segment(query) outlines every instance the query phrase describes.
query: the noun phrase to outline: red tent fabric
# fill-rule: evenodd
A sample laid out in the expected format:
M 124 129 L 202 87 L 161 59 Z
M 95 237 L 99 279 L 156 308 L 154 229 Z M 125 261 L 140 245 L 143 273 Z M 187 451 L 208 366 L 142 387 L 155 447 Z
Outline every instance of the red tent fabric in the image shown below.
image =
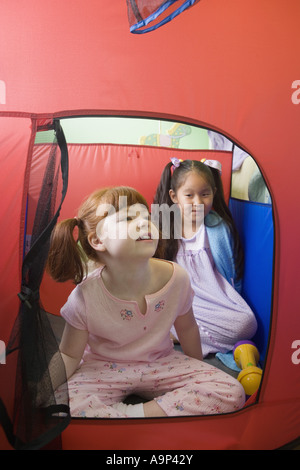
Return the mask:
M 272 319 L 268 351 L 260 393 L 255 404 L 231 415 L 123 422 L 105 421 L 72 421 L 63 434 L 63 448 L 132 448 L 134 441 L 138 448 L 161 449 L 233 449 L 277 448 L 300 436 L 300 405 L 299 342 L 300 338 L 298 280 L 300 224 L 297 219 L 299 191 L 299 124 L 300 120 L 299 89 L 300 68 L 297 51 L 300 47 L 298 20 L 300 13 L 299 0 L 266 2 L 261 0 L 220 2 L 216 0 L 202 1 L 154 32 L 142 35 L 132 35 L 129 30 L 125 0 L 89 0 L 38 2 L 31 0 L 13 1 L 1 5 L 0 30 L 0 162 L 2 267 L 0 306 L 0 340 L 6 343 L 18 309 L 27 191 L 36 126 L 65 116 L 88 115 L 106 115 L 154 117 L 200 125 L 222 133 L 254 157 L 267 183 L 273 202 L 275 239 Z M 0 430 L 0 447 L 9 447 Z M 0 393 L 6 384 L 0 382 Z

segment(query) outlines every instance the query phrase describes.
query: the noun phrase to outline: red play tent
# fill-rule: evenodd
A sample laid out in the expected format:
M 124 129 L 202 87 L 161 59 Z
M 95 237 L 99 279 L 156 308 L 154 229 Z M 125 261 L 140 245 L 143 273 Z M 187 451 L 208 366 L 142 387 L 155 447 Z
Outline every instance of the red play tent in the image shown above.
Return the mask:
M 297 439 L 300 433 L 300 330 L 297 285 L 300 229 L 297 219 L 299 184 L 300 69 L 297 51 L 300 47 L 298 20 L 300 13 L 299 1 L 269 0 L 238 1 L 201 0 L 197 2 L 179 2 L 181 11 L 174 9 L 160 26 L 158 15 L 151 23 L 152 11 L 146 4 L 152 3 L 155 11 L 159 2 L 127 2 L 130 11 L 142 5 L 135 22 L 127 12 L 126 0 L 88 0 L 40 2 L 32 0 L 14 0 L 1 3 L 0 30 L 0 75 L 1 245 L 0 337 L 2 352 L 0 366 L 0 414 L 4 432 L 0 427 L 0 448 L 39 448 L 60 434 L 62 449 L 275 449 Z M 22 283 L 34 265 L 33 257 L 23 266 L 26 236 L 35 224 L 34 218 L 39 208 L 36 198 L 49 183 L 44 179 L 45 167 L 53 165 L 53 175 L 59 174 L 55 198 L 56 207 L 48 221 L 71 212 L 73 216 L 85 190 L 107 181 L 134 185 L 151 199 L 157 176 L 170 153 L 163 149 L 144 146 L 67 144 L 63 132 L 65 118 L 118 116 L 160 119 L 200 126 L 222 134 L 255 159 L 271 194 L 272 203 L 262 220 L 269 220 L 272 227 L 271 268 L 268 272 L 270 299 L 261 346 L 264 350 L 263 378 L 259 392 L 250 405 L 238 412 L 227 415 L 156 419 L 110 420 L 68 419 L 65 404 L 55 405 L 53 415 L 37 416 L 13 402 L 27 393 L 26 381 L 30 383 L 31 369 L 24 371 L 20 344 L 32 342 L 32 358 L 37 356 L 31 334 L 33 330 L 48 339 L 44 323 L 37 324 L 32 307 L 38 288 L 28 291 Z M 39 294 L 47 311 L 56 310 L 68 287 L 56 286 L 43 277 Z M 249 221 L 244 221 L 249 208 L 239 208 L 239 201 L 231 201 L 237 217 L 243 214 L 240 224 L 247 242 L 251 225 L 256 226 L 251 207 Z M 258 255 L 253 248 L 248 255 L 248 265 L 265 257 L 260 245 L 271 226 L 267 223 L 256 240 Z M 58 140 L 53 145 L 36 143 L 37 134 L 53 130 Z M 230 173 L 232 153 L 224 151 L 218 155 Z M 248 294 L 255 305 L 256 295 L 250 285 Z M 160 27 L 146 32 L 142 29 L 155 23 Z M 44 230 L 39 230 L 38 237 L 47 239 Z M 5 348 L 8 344 L 11 349 L 5 358 Z M 39 427 L 31 429 L 30 424 L 39 422 Z M 257 289 L 265 287 L 263 277 Z M 200 150 L 194 158 L 202 158 Z M 166 10 L 160 16 L 166 18 Z

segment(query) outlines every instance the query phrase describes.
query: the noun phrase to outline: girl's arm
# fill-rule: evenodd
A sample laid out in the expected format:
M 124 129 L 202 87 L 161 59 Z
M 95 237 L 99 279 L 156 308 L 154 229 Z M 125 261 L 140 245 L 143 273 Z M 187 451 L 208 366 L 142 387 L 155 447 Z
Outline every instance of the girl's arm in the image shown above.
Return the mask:
M 185 315 L 178 316 L 174 324 L 178 337 L 179 342 L 183 350 L 184 354 L 202 361 L 203 357 L 200 336 L 199 329 L 193 314 L 193 309 L 191 308 Z
M 74 373 L 78 366 L 82 357 L 88 338 L 88 332 L 84 330 L 80 330 L 73 327 L 66 323 L 62 337 L 59 349 L 53 356 L 49 364 L 49 370 L 53 389 L 55 390 L 64 383 Z M 60 368 L 62 358 L 65 366 L 65 373 Z M 43 398 L 41 397 L 41 403 L 43 403 Z
M 66 323 L 60 345 L 60 351 L 65 365 L 67 378 L 73 375 L 79 364 L 86 346 L 88 338 L 88 331 L 82 330 L 77 329 Z

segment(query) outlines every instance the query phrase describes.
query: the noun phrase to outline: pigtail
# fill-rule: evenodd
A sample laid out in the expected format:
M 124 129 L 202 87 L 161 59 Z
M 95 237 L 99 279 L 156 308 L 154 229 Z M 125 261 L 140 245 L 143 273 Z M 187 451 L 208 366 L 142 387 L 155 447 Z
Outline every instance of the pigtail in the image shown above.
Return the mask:
M 172 201 L 169 194 L 169 190 L 171 189 L 171 184 L 172 174 L 171 172 L 172 162 L 169 162 L 165 167 L 162 173 L 160 181 L 156 190 L 153 203 L 158 205 L 165 204 L 172 205 Z
M 162 238 L 159 243 L 158 248 L 154 256 L 154 257 L 168 260 L 173 261 L 176 257 L 179 248 L 178 241 L 174 236 L 175 226 L 174 215 L 171 211 L 170 216 L 170 239 L 164 239 L 162 233 Z M 172 162 L 169 162 L 165 167 L 162 173 L 160 181 L 156 190 L 153 202 L 154 204 L 161 205 L 166 204 L 170 207 L 173 203 L 170 197 L 169 192 L 172 187 Z M 161 211 L 160 213 L 159 228 L 161 233 L 162 223 L 161 218 L 162 216 Z
M 86 275 L 87 271 L 85 256 L 79 243 L 74 238 L 73 233 L 76 226 L 77 226 L 80 233 L 82 221 L 75 219 L 67 219 L 57 224 L 52 232 L 50 242 L 50 248 L 46 268 L 47 271 L 54 280 L 58 282 L 64 282 L 68 280 L 72 280 L 76 284 L 80 283 Z

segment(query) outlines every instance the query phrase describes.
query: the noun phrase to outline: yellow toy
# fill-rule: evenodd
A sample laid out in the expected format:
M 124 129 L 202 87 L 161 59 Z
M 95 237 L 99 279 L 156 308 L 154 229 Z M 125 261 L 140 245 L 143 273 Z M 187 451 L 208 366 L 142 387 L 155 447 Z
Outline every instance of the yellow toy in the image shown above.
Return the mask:
M 245 391 L 246 395 L 251 395 L 256 392 L 259 387 L 261 381 L 262 373 L 262 369 L 257 366 L 259 359 L 259 353 L 254 343 L 250 341 L 242 341 L 235 344 L 233 353 L 235 361 L 238 367 L 242 369 L 237 378 L 237 379 L 242 385 Z

